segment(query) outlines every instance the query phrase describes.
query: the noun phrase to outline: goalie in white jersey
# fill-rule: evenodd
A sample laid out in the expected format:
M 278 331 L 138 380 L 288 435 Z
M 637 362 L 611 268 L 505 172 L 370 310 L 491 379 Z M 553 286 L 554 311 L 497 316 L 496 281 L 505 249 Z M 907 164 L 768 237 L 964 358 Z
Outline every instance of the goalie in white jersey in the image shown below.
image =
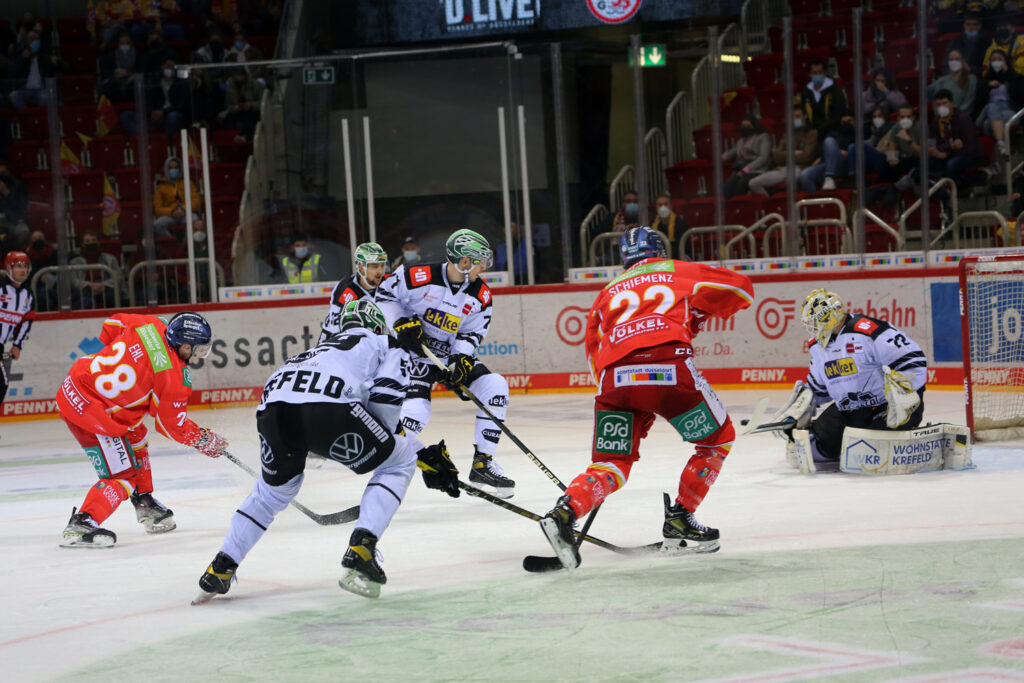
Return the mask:
M 445 384 L 466 400 L 458 390 L 459 385 L 466 386 L 500 421 L 505 419 L 509 396 L 508 383 L 502 375 L 492 372 L 475 358 L 475 351 L 488 333 L 492 312 L 491 292 L 480 275 L 492 262 L 492 251 L 486 239 L 472 230 L 462 229 L 452 234 L 446 242 L 447 263 L 401 266 L 381 284 L 376 293 L 376 301 L 394 328 L 400 345 L 411 354 L 410 386 L 402 411 L 402 425 L 416 436 L 427 426 L 431 413 L 431 387 L 436 381 Z M 502 431 L 482 410 L 476 416 L 474 457 L 469 482 L 477 487 L 492 486 L 496 495 L 505 499 L 513 495 L 515 484 L 492 459 Z M 423 343 L 448 367 L 444 372 L 423 355 Z
M 360 501 L 359 516 L 341 564 L 347 571 L 339 582 L 342 588 L 367 597 L 377 597 L 386 577 L 376 558 L 376 545 L 402 501 L 418 463 L 428 486 L 458 497 L 457 473 L 446 452 L 444 442 L 420 449 L 400 432 L 399 417 L 407 382 L 406 355 L 388 334 L 384 315 L 371 300 L 363 298 L 347 303 L 340 317 L 340 332 L 312 349 L 287 360 L 266 382 L 257 412 L 262 471 L 252 490 L 232 517 L 230 529 L 217 555 L 198 582 L 203 591 L 197 603 L 227 592 L 237 567 L 277 516 L 296 496 L 301 486 L 308 452 L 342 463 L 358 474 L 373 473 Z
M 927 376 L 927 360 L 920 346 L 902 331 L 884 321 L 857 314 L 847 314 L 839 295 L 817 288 L 806 297 L 801 314 L 802 322 L 814 338 L 808 342 L 811 359 L 806 383 L 798 382 L 789 403 L 772 418 L 777 423 L 791 418 L 796 429 L 809 429 L 810 444 L 815 461 L 837 466 L 842 447 L 844 429 L 848 427 L 882 430 L 910 430 L 921 425 L 924 407 L 923 397 Z M 833 401 L 818 417 L 812 420 L 815 408 Z M 793 428 L 786 430 L 792 447 Z M 791 447 L 786 454 L 792 461 Z

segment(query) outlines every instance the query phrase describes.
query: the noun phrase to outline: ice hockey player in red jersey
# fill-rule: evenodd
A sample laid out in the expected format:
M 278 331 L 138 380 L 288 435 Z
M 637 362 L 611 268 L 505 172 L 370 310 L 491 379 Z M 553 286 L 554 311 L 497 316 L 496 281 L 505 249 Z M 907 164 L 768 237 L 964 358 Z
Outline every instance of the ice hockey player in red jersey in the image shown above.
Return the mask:
M 31 328 L 34 315 L 34 298 L 26 283 L 31 270 L 31 262 L 26 252 L 12 251 L 6 255 L 3 266 L 8 275 L 0 278 L 0 349 L 4 356 L 0 371 L 0 404 L 2 404 L 8 390 L 11 359 L 16 360 L 20 358 L 21 350 Z
M 111 547 L 116 541 L 116 534 L 100 526 L 125 499 L 131 499 L 138 519 L 148 533 L 162 533 L 175 529 L 173 513 L 152 496 L 153 486 L 148 454 L 148 435 L 142 419 L 148 413 L 154 417 L 158 433 L 216 458 L 228 444 L 224 438 L 209 429 L 197 426 L 186 414 L 192 387 L 188 361 L 208 356 L 212 334 L 208 322 L 199 314 L 185 311 L 175 315 L 166 323 L 155 315 L 118 314 L 105 321 L 99 340 L 106 345 L 100 352 L 77 359 L 57 392 L 57 405 L 62 418 L 86 452 L 97 473 L 98 481 L 89 491 L 80 509 L 74 509 L 62 537 L 62 547 Z
M 686 541 L 695 541 L 694 552 L 715 552 L 718 548 L 719 531 L 700 524 L 693 515 L 718 475 L 736 434 L 723 404 L 694 364 L 691 341 L 711 317 L 728 318 L 753 303 L 753 287 L 748 277 L 726 269 L 668 259 L 660 234 L 645 225 L 627 230 L 619 241 L 625 272 L 602 289 L 589 313 L 584 347 L 599 391 L 595 403 L 595 420 L 591 466 L 575 479 L 539 524 L 566 569 L 578 567 L 580 560 L 572 525 L 626 483 L 633 463 L 639 458 L 639 445 L 659 414 L 671 423 L 684 440 L 697 446 L 682 472 L 674 499 L 665 493 L 664 549 L 686 547 Z

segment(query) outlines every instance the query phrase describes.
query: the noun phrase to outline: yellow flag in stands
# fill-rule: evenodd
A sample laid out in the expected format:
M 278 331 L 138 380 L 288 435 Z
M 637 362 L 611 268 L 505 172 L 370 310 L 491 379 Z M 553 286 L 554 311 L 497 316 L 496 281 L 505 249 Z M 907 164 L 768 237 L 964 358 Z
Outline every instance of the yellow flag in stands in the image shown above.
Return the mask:
M 107 135 L 115 128 L 119 120 L 118 115 L 112 104 L 106 96 L 101 96 L 97 106 L 96 135 L 100 137 Z
M 82 172 L 82 163 L 75 153 L 68 147 L 66 143 L 62 141 L 60 154 L 61 170 L 63 175 L 72 175 Z
M 102 222 L 103 234 L 108 237 L 115 236 L 118 234 L 118 221 L 120 214 L 120 205 L 112 185 L 108 176 L 104 172 L 103 214 Z

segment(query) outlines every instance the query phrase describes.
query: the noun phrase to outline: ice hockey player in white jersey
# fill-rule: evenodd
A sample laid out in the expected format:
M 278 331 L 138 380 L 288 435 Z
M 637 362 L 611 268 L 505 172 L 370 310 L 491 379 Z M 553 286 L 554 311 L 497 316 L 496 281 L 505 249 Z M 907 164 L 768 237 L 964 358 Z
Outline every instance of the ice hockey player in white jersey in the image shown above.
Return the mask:
M 492 314 L 491 292 L 480 274 L 490 266 L 493 253 L 486 239 L 472 230 L 460 229 L 452 234 L 446 242 L 447 263 L 400 266 L 377 290 L 376 301 L 393 327 L 399 343 L 411 355 L 410 386 L 402 411 L 402 422 L 406 430 L 417 436 L 427 426 L 431 413 L 431 386 L 440 381 L 457 392 L 458 385 L 466 386 L 500 421 L 505 419 L 509 396 L 508 383 L 502 375 L 492 372 L 475 358 L 476 350 L 488 333 Z M 502 431 L 481 411 L 477 411 L 475 430 L 475 451 L 468 481 L 479 488 L 491 487 L 496 495 L 506 499 L 513 495 L 515 483 L 493 459 Z M 425 344 L 448 368 L 444 372 L 423 355 L 421 344 Z
M 807 296 L 802 307 L 801 320 L 813 338 L 807 343 L 811 358 L 806 383 L 798 382 L 789 403 L 773 417 L 774 422 L 792 418 L 797 429 L 808 429 L 814 460 L 826 464 L 818 470 L 837 469 L 841 451 L 844 428 L 849 427 L 883 430 L 905 430 L 917 428 L 922 421 L 924 406 L 923 397 L 927 376 L 927 360 L 920 346 L 905 333 L 884 321 L 857 314 L 847 314 L 842 300 L 836 293 L 817 288 Z M 817 417 L 812 420 L 815 408 L 833 402 Z M 791 441 L 793 437 L 791 428 L 787 433 Z
M 2 404 L 8 391 L 11 359 L 19 360 L 22 347 L 27 338 L 35 315 L 33 294 L 25 284 L 31 271 L 31 261 L 26 253 L 18 251 L 7 252 L 3 265 L 7 275 L 0 278 L 0 350 L 4 356 L 0 371 L 0 404 Z
M 377 242 L 367 242 L 357 245 L 354 254 L 355 272 L 337 283 L 332 293 L 329 310 L 322 324 L 318 344 L 340 331 L 340 318 L 342 310 L 347 303 L 366 296 L 372 299 L 377 288 L 384 279 L 388 258 L 386 252 Z
M 262 470 L 251 492 L 235 512 L 222 547 L 198 581 L 202 592 L 193 605 L 227 592 L 237 568 L 276 517 L 295 498 L 301 486 L 307 453 L 311 452 L 347 466 L 357 474 L 373 473 L 361 499 L 358 519 L 341 562 L 345 572 L 338 583 L 343 589 L 368 597 L 377 597 L 387 578 L 377 559 L 376 545 L 402 501 L 417 465 L 423 470 L 425 484 L 458 498 L 457 471 L 450 461 L 443 441 L 417 451 L 413 441 L 400 434 L 399 415 L 407 384 L 406 355 L 388 334 L 384 315 L 371 300 L 364 298 L 347 303 L 340 317 L 341 332 L 307 351 L 287 360 L 266 382 L 257 414 Z

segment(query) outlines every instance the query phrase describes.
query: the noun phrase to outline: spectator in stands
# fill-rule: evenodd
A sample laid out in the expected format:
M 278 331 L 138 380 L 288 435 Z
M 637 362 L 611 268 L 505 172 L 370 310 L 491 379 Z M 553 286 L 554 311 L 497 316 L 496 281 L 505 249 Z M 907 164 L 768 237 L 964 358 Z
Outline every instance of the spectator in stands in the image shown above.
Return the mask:
M 206 64 L 220 64 L 224 62 L 227 54 L 224 44 L 223 33 L 220 28 L 215 25 L 209 29 L 209 37 L 207 43 L 195 51 L 193 54 L 195 62 Z M 207 75 L 219 81 L 219 75 L 207 73 Z
M 871 120 L 866 124 L 868 129 L 866 138 L 863 145 L 865 174 L 877 174 L 885 169 L 891 148 L 895 146 L 893 138 L 899 129 L 897 125 L 890 121 L 887 109 L 883 106 L 876 106 L 871 112 Z M 856 162 L 857 148 L 855 142 L 847 146 L 847 163 L 849 176 L 853 177 L 856 172 Z
M 850 113 L 845 92 L 825 73 L 825 65 L 823 61 L 816 59 L 810 62 L 810 80 L 800 93 L 800 102 L 804 105 L 805 125 L 810 125 L 817 129 L 822 142 L 829 137 L 835 136 L 842 126 L 843 118 Z
M 241 136 L 248 140 L 252 139 L 256 125 L 260 116 L 260 99 L 265 88 L 259 81 L 251 78 L 243 68 L 235 71 L 227 82 L 225 93 L 225 109 L 217 115 L 222 128 L 238 128 L 241 132 Z
M 261 61 L 265 59 L 260 49 L 252 45 L 247 41 L 244 31 L 238 29 L 234 35 L 234 42 L 227 52 L 225 60 L 226 63 L 241 63 Z M 266 86 L 266 67 L 260 66 L 251 67 L 246 65 L 245 70 L 251 78 Z
M 988 70 L 994 52 L 998 50 L 1004 53 L 1004 59 L 1008 58 L 1006 63 L 1018 73 L 1024 73 L 1024 35 L 1017 33 L 1012 14 L 1003 14 L 997 19 L 991 42 L 988 46 L 984 56 L 982 67 Z
M 875 107 L 880 106 L 884 107 L 886 116 L 908 102 L 906 97 L 896 89 L 891 73 L 883 67 L 877 67 L 872 72 L 872 83 L 863 93 L 863 108 L 865 114 L 870 114 Z
M 168 60 L 177 62 L 177 54 L 175 50 L 166 44 L 160 30 L 154 29 L 148 33 L 144 50 L 140 57 L 140 63 L 139 70 L 146 75 L 146 81 L 147 85 L 161 78 L 164 63 Z
M 1024 168 L 1013 178 L 1010 211 L 1010 218 L 1014 219 L 1021 215 L 1024 210 Z M 1016 229 L 1020 229 L 1024 228 L 1021 224 L 1023 221 L 1017 221 Z
M 942 89 L 949 90 L 953 95 L 954 105 L 960 110 L 970 112 L 974 111 L 978 80 L 976 76 L 970 71 L 970 67 L 964 62 L 962 53 L 957 50 L 950 50 L 948 54 L 947 69 L 946 73 L 928 86 L 927 94 L 930 102 L 934 100 L 935 93 Z
M 36 230 L 29 235 L 27 246 L 24 250 L 29 257 L 31 264 L 31 271 L 36 278 L 43 268 L 59 265 L 54 244 L 49 243 L 42 231 Z M 39 310 L 55 310 L 57 302 L 56 273 L 44 273 L 39 279 L 33 294 L 40 305 Z
M 172 155 L 165 160 L 163 175 L 157 178 L 154 194 L 154 234 L 159 237 L 171 237 L 171 228 L 184 225 L 186 221 L 185 188 L 180 158 Z M 190 187 L 193 224 L 193 230 L 204 229 L 199 211 L 201 199 L 195 181 L 190 179 Z
M 969 12 L 964 16 L 963 27 L 963 32 L 952 40 L 947 48 L 944 62 L 948 63 L 951 51 L 955 50 L 961 54 L 965 63 L 970 69 L 971 73 L 978 74 L 982 72 L 986 49 L 989 45 L 989 40 L 987 34 L 983 33 L 983 26 L 981 16 L 975 12 Z
M 28 35 L 31 32 L 35 32 L 40 36 L 44 36 L 44 28 L 31 10 L 26 10 L 17 24 L 18 28 L 15 38 L 16 44 L 23 45 L 28 44 L 29 40 Z
M 607 221 L 603 222 L 602 227 L 604 228 L 602 232 L 614 231 L 615 232 L 623 232 L 630 228 L 639 225 L 639 212 L 640 206 L 638 193 L 632 189 L 627 189 L 623 194 L 622 201 L 619 210 L 612 218 L 610 227 Z
M 19 248 L 30 232 L 27 222 L 28 194 L 24 183 L 14 175 L 10 167 L 6 162 L 0 161 L 0 234 L 3 238 L 2 248 L 4 252 Z
M 173 59 L 168 59 L 164 62 L 160 78 L 146 87 L 146 101 L 149 112 L 149 124 L 163 126 L 170 141 L 176 141 L 179 131 L 190 123 L 190 97 L 187 81 L 176 78 L 176 65 Z M 128 135 L 136 135 L 138 126 L 135 108 L 123 111 L 119 118 Z
M 672 207 L 671 198 L 668 193 L 660 193 L 656 199 L 655 205 L 655 217 L 650 226 L 668 237 L 670 243 L 674 244 L 690 228 L 684 218 L 676 214 Z
M 510 228 L 512 239 L 514 257 L 513 262 L 515 283 L 520 284 L 527 284 L 527 245 L 523 239 L 522 230 L 516 221 L 510 221 Z M 494 258 L 495 262 L 494 270 L 501 271 L 507 271 L 509 267 L 507 255 L 507 245 L 504 239 L 500 239 L 497 245 Z
M 804 108 L 798 103 L 794 108 L 793 114 L 794 124 L 794 159 L 797 177 L 818 158 L 820 149 L 818 132 L 814 127 L 806 125 Z M 772 152 L 772 161 L 776 168 L 758 175 L 749 182 L 749 193 L 767 196 L 769 188 L 787 180 L 787 153 L 788 147 L 786 137 L 782 134 Z
M 404 239 L 400 249 L 400 255 L 392 262 L 392 271 L 403 265 L 410 265 L 420 262 L 420 249 L 415 238 L 410 235 Z
M 209 267 L 208 262 L 196 262 L 196 278 L 197 300 L 210 300 L 210 286 Z M 193 229 L 193 254 L 195 259 L 209 258 L 209 247 L 208 236 L 205 229 Z M 190 296 L 188 289 L 188 283 L 186 278 L 185 283 L 185 295 Z M 187 257 L 187 250 L 184 255 Z
M 988 135 L 992 135 L 995 139 L 998 151 L 1001 156 L 1006 154 L 1006 135 L 1005 124 L 1019 108 L 1024 107 L 1024 80 L 1015 70 L 1006 53 L 999 49 L 991 51 L 988 69 L 981 77 L 976 106 L 981 108 L 974 123 Z
M 22 109 L 29 106 L 45 106 L 49 101 L 49 93 L 46 89 L 45 79 L 56 76 L 58 72 L 63 71 L 64 65 L 50 48 L 49 44 L 44 43 L 39 32 L 34 30 L 26 32 L 26 40 L 17 47 L 13 73 L 14 81 L 21 86 L 9 94 L 9 100 L 14 109 Z
M 926 151 L 931 159 L 930 165 L 931 173 L 952 179 L 955 183 L 959 183 L 962 176 L 970 168 L 983 165 L 985 160 L 977 129 L 969 114 L 954 107 L 951 94 L 947 89 L 936 92 L 934 114 L 929 130 L 936 144 Z
M 288 282 L 293 284 L 309 282 L 317 282 L 326 280 L 320 266 L 320 254 L 312 250 L 310 243 L 304 235 L 295 235 L 289 249 L 289 253 L 281 258 L 281 265 Z
M 94 7 L 95 16 L 99 26 L 97 37 L 101 48 L 115 43 L 122 32 L 126 31 L 135 13 L 134 3 L 130 0 L 100 0 Z
M 98 268 L 72 271 L 72 288 L 82 293 L 82 303 L 84 308 L 112 308 L 118 305 L 117 292 L 124 293 L 124 276 L 118 259 L 109 253 L 102 252 L 98 232 L 87 230 L 80 237 L 80 254 L 70 260 L 69 265 L 103 265 L 110 271 Z
M 723 196 L 727 199 L 737 195 L 746 194 L 751 178 L 767 170 L 771 164 L 771 140 L 769 135 L 761 126 L 756 117 L 749 115 L 742 118 L 740 124 L 740 137 L 735 147 L 722 154 L 722 160 L 733 164 L 733 174 L 723 183 Z
M 140 70 L 141 61 L 135 50 L 128 33 L 124 32 L 119 36 L 117 49 L 102 55 L 99 60 L 100 84 L 100 91 L 114 102 L 124 102 L 131 101 L 134 96 L 134 73 Z

